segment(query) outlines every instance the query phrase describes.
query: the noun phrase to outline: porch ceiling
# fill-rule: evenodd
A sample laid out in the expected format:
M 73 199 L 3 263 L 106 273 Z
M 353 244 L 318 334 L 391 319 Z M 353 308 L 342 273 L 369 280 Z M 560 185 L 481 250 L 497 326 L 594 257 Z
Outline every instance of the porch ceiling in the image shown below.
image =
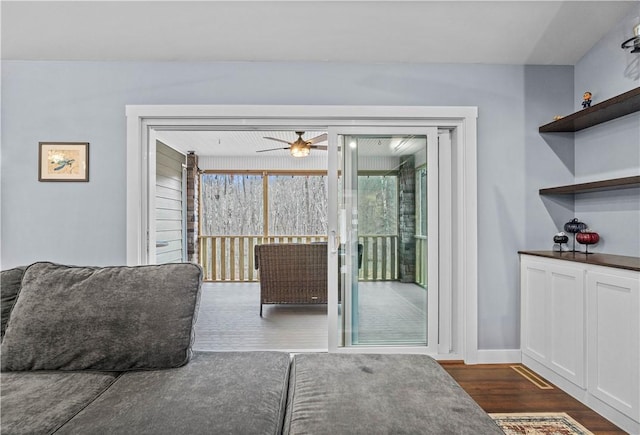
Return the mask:
M 285 157 L 289 155 L 289 151 L 285 149 L 264 153 L 255 153 L 259 150 L 275 148 L 286 148 L 287 144 L 266 139 L 264 137 L 271 137 L 291 142 L 298 138 L 294 131 L 266 131 L 247 130 L 243 131 L 157 131 L 157 139 L 183 153 L 194 151 L 198 156 L 252 157 Z M 404 140 L 405 144 L 404 150 L 413 147 L 419 147 L 420 143 L 424 144 L 424 139 L 409 139 L 402 137 L 374 137 L 358 139 L 360 147 L 359 156 L 397 156 L 398 152 L 394 149 Z M 305 131 L 303 139 L 309 139 L 327 132 L 325 131 Z M 314 157 L 326 156 L 326 151 L 312 150 Z M 322 141 L 319 145 L 324 145 L 327 143 Z

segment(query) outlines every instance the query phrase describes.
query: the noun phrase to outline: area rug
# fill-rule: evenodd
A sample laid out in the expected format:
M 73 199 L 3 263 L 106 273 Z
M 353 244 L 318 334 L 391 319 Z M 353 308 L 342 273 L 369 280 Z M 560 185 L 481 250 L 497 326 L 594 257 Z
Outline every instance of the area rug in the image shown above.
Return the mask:
M 593 434 L 565 413 L 496 413 L 489 414 L 500 427 L 506 435 L 593 435 Z

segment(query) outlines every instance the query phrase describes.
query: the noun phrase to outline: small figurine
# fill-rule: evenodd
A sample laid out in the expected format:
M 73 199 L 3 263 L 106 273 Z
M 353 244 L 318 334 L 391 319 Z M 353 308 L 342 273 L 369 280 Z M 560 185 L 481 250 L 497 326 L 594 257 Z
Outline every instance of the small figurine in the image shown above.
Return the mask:
M 565 117 L 562 115 L 557 115 L 553 117 L 554 121 L 557 121 Z
M 591 106 L 591 103 L 592 93 L 588 91 L 583 94 L 583 100 L 582 105 L 583 109 L 587 108 Z

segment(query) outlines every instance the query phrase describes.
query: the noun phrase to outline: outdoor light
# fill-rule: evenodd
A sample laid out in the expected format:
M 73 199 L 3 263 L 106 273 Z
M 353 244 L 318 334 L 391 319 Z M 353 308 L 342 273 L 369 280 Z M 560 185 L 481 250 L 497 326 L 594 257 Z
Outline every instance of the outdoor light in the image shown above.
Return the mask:
M 290 149 L 290 154 L 294 157 L 304 157 L 308 156 L 310 152 L 310 148 L 309 144 L 308 144 L 303 141 L 299 141 L 301 142 L 295 141 L 297 142 L 292 143 Z
M 625 49 L 631 49 L 631 53 L 640 53 L 640 23 L 634 26 L 633 31 L 634 36 L 631 38 L 625 41 L 621 44 L 621 48 Z

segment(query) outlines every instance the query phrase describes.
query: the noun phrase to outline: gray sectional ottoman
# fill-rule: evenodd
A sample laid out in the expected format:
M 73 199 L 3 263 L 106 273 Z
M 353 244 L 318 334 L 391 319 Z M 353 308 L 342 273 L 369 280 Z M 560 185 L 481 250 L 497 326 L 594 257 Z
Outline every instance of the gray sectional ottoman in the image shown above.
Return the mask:
M 497 426 L 432 358 L 422 355 L 299 354 L 293 357 L 283 352 L 190 352 L 201 287 L 201 268 L 191 264 L 105 268 L 65 266 L 51 263 L 36 263 L 28 267 L 1 272 L 2 324 L 0 405 L 2 434 L 408 434 L 501 434 Z
M 436 361 L 426 355 L 326 354 L 297 354 L 292 363 L 287 411 L 283 430 L 284 434 L 448 434 L 470 435 L 487 434 L 504 434 L 493 421 Z

